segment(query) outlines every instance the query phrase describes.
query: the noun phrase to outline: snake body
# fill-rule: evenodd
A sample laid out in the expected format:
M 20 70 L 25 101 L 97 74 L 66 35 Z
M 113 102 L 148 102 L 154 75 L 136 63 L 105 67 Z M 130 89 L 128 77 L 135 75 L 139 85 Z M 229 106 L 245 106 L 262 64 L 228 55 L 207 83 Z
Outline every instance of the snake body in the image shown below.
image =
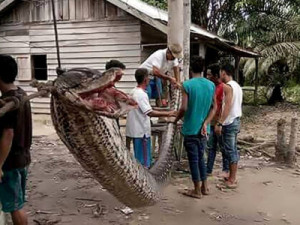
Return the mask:
M 173 157 L 172 152 L 175 129 L 175 125 L 170 123 L 163 134 L 159 157 L 153 166 L 150 170 L 146 169 L 140 164 L 136 160 L 126 148 L 115 119 L 104 116 L 87 108 L 79 107 L 74 98 L 70 98 L 66 93 L 71 90 L 75 86 L 85 79 L 84 76 L 95 73 L 93 71 L 87 69 L 71 72 L 67 72 L 59 77 L 54 83 L 56 90 L 52 92 L 51 101 L 51 114 L 53 123 L 57 133 L 60 138 L 84 169 L 90 173 L 99 183 L 119 200 L 128 206 L 133 207 L 138 207 L 152 205 L 160 199 L 160 191 L 162 186 L 166 181 L 171 169 Z M 176 90 L 172 92 L 171 108 L 176 109 L 179 105 L 180 91 Z M 80 81 L 73 82 L 72 79 L 78 79 L 80 76 Z

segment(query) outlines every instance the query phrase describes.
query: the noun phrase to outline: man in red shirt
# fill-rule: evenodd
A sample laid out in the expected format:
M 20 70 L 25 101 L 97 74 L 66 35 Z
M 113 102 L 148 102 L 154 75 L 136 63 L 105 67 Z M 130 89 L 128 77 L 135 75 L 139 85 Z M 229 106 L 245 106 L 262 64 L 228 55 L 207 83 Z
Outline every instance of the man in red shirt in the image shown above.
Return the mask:
M 213 168 L 218 147 L 219 141 L 220 136 L 216 135 L 215 130 L 214 128 L 217 123 L 217 122 L 221 115 L 224 95 L 224 85 L 222 81 L 220 79 L 219 72 L 220 70 L 218 65 L 214 65 L 209 67 L 209 69 L 207 73 L 207 78 L 212 81 L 215 85 L 216 87 L 216 91 L 217 111 L 212 121 L 211 122 L 211 130 L 208 143 L 207 150 L 208 157 L 207 158 L 207 176 L 212 175 Z M 222 168 L 223 173 L 222 176 L 227 177 L 228 177 L 229 171 L 229 164 L 224 154 L 224 152 L 222 152 L 223 166 L 223 170 Z

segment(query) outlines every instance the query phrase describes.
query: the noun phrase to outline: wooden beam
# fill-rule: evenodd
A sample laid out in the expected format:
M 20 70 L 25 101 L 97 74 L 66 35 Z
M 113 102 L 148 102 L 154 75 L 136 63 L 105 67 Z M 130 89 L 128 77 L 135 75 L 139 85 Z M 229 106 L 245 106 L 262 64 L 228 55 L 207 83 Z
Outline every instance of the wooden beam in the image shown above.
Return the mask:
M 16 0 L 7 0 L 3 1 L 0 5 L 0 14 L 10 6 L 14 3 L 18 1 Z
M 238 82 L 240 82 L 239 77 L 239 69 L 240 57 L 236 55 L 234 56 L 235 60 L 235 75 L 234 73 L 236 82 L 240 83 Z

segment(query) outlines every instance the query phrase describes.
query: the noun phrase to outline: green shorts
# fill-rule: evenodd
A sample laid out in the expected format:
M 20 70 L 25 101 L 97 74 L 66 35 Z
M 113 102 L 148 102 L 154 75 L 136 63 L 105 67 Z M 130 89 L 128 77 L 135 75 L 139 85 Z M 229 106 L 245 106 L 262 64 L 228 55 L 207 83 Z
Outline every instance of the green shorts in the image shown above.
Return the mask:
M 6 213 L 10 213 L 16 211 L 17 211 L 23 208 L 25 201 L 25 190 L 27 174 L 27 168 L 23 168 L 19 169 L 15 169 L 7 171 L 3 171 L 4 174 L 2 178 L 2 182 L 0 184 L 0 199 L 2 206 L 2 211 Z

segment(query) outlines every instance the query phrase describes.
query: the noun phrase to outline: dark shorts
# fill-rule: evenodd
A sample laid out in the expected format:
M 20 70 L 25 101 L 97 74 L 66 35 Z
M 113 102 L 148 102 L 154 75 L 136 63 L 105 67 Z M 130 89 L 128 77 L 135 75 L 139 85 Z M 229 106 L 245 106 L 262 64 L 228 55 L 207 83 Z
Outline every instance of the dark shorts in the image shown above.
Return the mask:
M 158 99 L 161 94 L 162 96 L 162 82 L 160 78 L 155 78 L 157 79 L 151 79 L 148 86 L 147 85 L 146 91 L 148 95 L 149 99 Z
M 2 182 L 0 184 L 0 199 L 2 206 L 2 211 L 6 213 L 10 213 L 16 211 L 17 211 L 23 208 L 25 201 L 25 190 L 27 174 L 27 170 L 26 168 L 22 168 L 20 169 L 15 169 L 7 171 L 3 171 L 4 174 L 2 178 Z

